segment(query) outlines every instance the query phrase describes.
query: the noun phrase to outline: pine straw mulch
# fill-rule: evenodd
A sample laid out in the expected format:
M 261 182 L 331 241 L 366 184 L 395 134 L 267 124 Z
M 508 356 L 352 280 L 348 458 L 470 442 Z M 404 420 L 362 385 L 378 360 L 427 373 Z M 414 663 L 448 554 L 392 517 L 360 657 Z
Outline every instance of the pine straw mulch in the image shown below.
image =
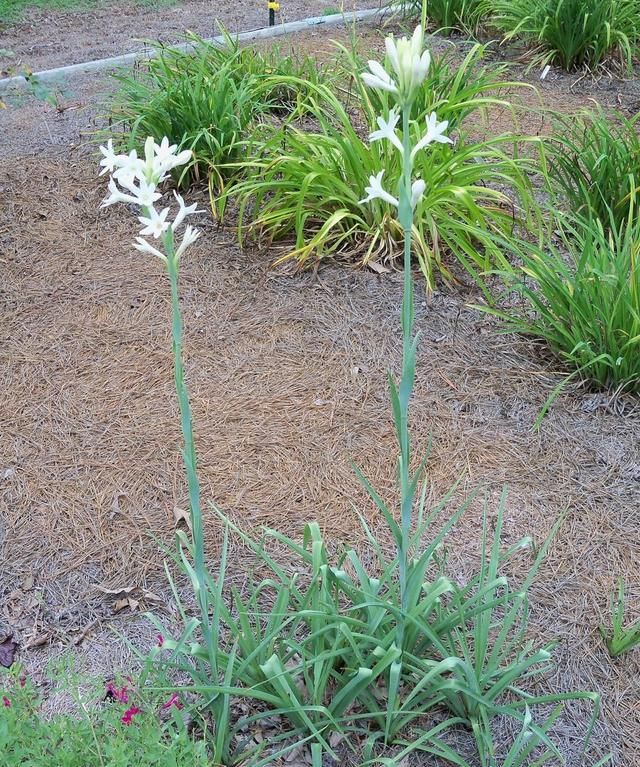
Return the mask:
M 0 318 L 0 366 L 3 394 L 0 406 L 0 627 L 16 634 L 31 670 L 41 669 L 45 659 L 70 646 L 91 669 L 109 670 L 125 652 L 108 628 L 114 625 L 136 641 L 150 638 L 135 615 L 146 606 L 162 611 L 166 593 L 157 541 L 171 542 L 176 523 L 175 508 L 185 508 L 186 498 L 178 447 L 180 438 L 172 380 L 167 289 L 159 263 L 131 250 L 135 219 L 123 209 L 98 210 L 105 184 L 95 179 L 93 160 L 78 152 L 56 160 L 30 159 L 0 166 Z M 364 544 L 352 504 L 356 504 L 383 538 L 383 525 L 355 481 L 348 460 L 356 460 L 387 498 L 393 489 L 395 447 L 384 372 L 399 361 L 400 276 L 324 265 L 316 274 L 269 270 L 267 255 L 239 251 L 230 232 L 218 232 L 205 214 L 200 222 L 206 233 L 184 263 L 182 285 L 188 375 L 192 396 L 204 494 L 247 530 L 265 524 L 296 537 L 306 520 L 316 519 L 333 543 Z M 639 650 L 611 662 L 597 630 L 618 574 L 628 579 L 631 614 L 640 612 L 639 534 L 640 468 L 638 410 L 635 404 L 571 387 L 554 405 L 539 434 L 531 433 L 532 422 L 559 376 L 534 343 L 496 333 L 496 325 L 464 305 L 478 297 L 464 289 L 454 295 L 436 294 L 429 303 L 420 291 L 417 312 L 422 338 L 413 411 L 414 442 L 419 452 L 434 437 L 428 477 L 435 500 L 463 473 L 462 493 L 482 485 L 493 504 L 504 482 L 511 486 L 505 532 L 510 542 L 528 533 L 540 543 L 562 510 L 568 515 L 532 590 L 532 631 L 542 642 L 559 638 L 557 676 L 544 682 L 550 690 L 593 689 L 603 693 L 604 711 L 593 753 L 615 749 L 617 765 L 631 767 L 640 761 L 640 723 L 638 709 Z M 450 557 L 461 578 L 475 569 L 481 506 L 474 505 L 453 536 Z M 571 758 L 585 722 L 585 709 L 571 706 L 563 725 L 563 747 Z M 214 561 L 220 527 L 212 515 L 206 524 Z M 232 556 L 234 577 L 241 578 L 247 559 L 240 548 Z

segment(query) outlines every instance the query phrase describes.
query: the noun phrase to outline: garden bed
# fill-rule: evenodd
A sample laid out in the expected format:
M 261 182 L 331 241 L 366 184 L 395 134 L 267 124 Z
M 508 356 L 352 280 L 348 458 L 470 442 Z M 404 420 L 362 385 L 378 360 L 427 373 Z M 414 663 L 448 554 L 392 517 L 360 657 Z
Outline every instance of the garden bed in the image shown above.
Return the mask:
M 79 131 L 95 126 L 96 96 L 109 82 L 86 79 L 73 84 L 81 109 L 61 111 L 27 98 L 3 113 L 3 157 L 0 161 L 1 368 L 4 394 L 0 408 L 0 595 L 0 633 L 12 633 L 21 645 L 20 658 L 37 681 L 46 659 L 71 651 L 90 672 L 108 675 L 132 662 L 113 627 L 144 648 L 155 635 L 140 614 L 145 607 L 170 617 L 175 613 L 164 579 L 157 539 L 169 545 L 187 502 L 179 452 L 180 435 L 173 389 L 166 286 L 158 263 L 130 250 L 135 226 L 126 210 L 98 210 L 105 191 L 91 147 L 78 145 Z M 398 368 L 401 276 L 327 264 L 312 273 L 270 268 L 270 253 L 238 249 L 233 230 L 220 229 L 205 214 L 197 221 L 204 234 L 182 266 L 182 304 L 186 325 L 186 351 L 204 495 L 247 531 L 265 524 L 297 537 L 306 521 L 316 519 L 332 544 L 365 545 L 353 503 L 384 541 L 384 526 L 355 479 L 348 461 L 355 459 L 382 493 L 392 497 L 396 448 L 388 407 L 386 368 Z M 427 298 L 420 284 L 416 320 L 422 336 L 412 417 L 413 441 L 420 450 L 434 440 L 428 468 L 431 499 L 438 499 L 462 475 L 460 495 L 482 487 L 492 509 L 505 482 L 509 487 L 504 544 L 529 534 L 540 545 L 561 513 L 566 517 L 531 590 L 532 632 L 542 642 L 557 640 L 558 676 L 544 681 L 552 690 L 589 689 L 603 694 L 603 714 L 592 743 L 593 761 L 612 750 L 616 767 L 632 767 L 640 761 L 640 725 L 637 712 L 638 649 L 612 662 L 597 628 L 608 621 L 608 601 L 618 575 L 628 582 L 630 615 L 639 613 L 640 410 L 635 398 L 595 393 L 570 384 L 553 405 L 538 434 L 531 431 L 535 418 L 563 374 L 540 346 L 518 336 L 497 334 L 498 323 L 467 307 L 481 298 L 471 285 Z M 545 105 L 572 111 L 594 99 L 630 112 L 637 108 L 637 84 L 571 78 L 554 72 L 539 86 Z M 451 541 L 450 558 L 463 583 L 478 557 L 482 505 L 475 503 L 464 516 Z M 560 746 L 573 766 L 587 719 L 583 707 L 575 706 L 562 720 Z M 233 550 L 231 580 L 241 584 L 252 558 L 240 546 Z M 212 514 L 206 521 L 212 560 L 221 541 L 220 525 Z M 300 35 L 293 44 L 302 51 L 329 46 L 325 37 Z M 525 115 L 522 130 L 538 133 L 542 117 Z M 360 43 L 380 47 L 379 35 L 367 31 Z

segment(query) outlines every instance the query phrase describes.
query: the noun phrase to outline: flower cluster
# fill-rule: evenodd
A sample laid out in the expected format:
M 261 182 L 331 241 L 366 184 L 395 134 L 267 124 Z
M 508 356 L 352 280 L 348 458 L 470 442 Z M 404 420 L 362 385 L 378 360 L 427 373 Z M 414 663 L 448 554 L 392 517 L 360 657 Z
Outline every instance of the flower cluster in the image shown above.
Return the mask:
M 430 65 L 431 59 L 429 52 L 424 50 L 424 37 L 422 28 L 420 24 L 415 30 L 411 40 L 403 37 L 396 41 L 393 36 L 387 37 L 385 41 L 386 52 L 395 74 L 395 81 L 379 63 L 374 61 L 368 61 L 369 71 L 362 75 L 364 83 L 370 87 L 387 91 L 396 94 L 400 103 L 405 104 L 410 102 L 417 88 L 424 82 Z
M 163 197 L 157 188 L 168 176 L 171 170 L 189 162 L 192 155 L 190 149 L 178 153 L 176 145 L 170 145 L 168 138 L 164 137 L 158 145 L 152 136 L 145 141 L 144 159 L 138 157 L 136 149 L 127 154 L 115 154 L 111 140 L 104 146 L 99 147 L 103 157 L 100 163 L 102 170 L 100 174 L 111 173 L 108 187 L 110 195 L 102 202 L 102 207 L 120 203 L 132 204 L 140 208 L 143 215 L 138 216 L 143 227 L 133 246 L 140 251 L 154 255 L 166 261 L 168 254 L 150 244 L 144 237 L 161 238 L 165 249 L 174 259 L 179 259 L 188 247 L 196 241 L 200 233 L 190 225 L 186 226 L 179 246 L 174 248 L 174 235 L 187 216 L 197 212 L 196 205 L 186 206 L 182 197 L 174 192 L 174 196 L 178 204 L 178 211 L 173 221 L 169 220 L 170 207 L 157 211 L 154 205 Z
M 431 60 L 428 51 L 424 51 L 424 37 L 422 27 L 418 26 L 410 40 L 404 37 L 397 41 L 391 36 L 386 38 L 385 43 L 388 59 L 395 75 L 395 79 L 376 61 L 368 61 L 369 71 L 362 74 L 363 81 L 369 87 L 390 92 L 396 96 L 398 106 L 391 109 L 387 119 L 381 116 L 377 118 L 378 130 L 371 132 L 369 138 L 370 142 L 387 140 L 397 149 L 404 159 L 407 153 L 411 168 L 418 152 L 433 143 L 453 143 L 445 134 L 449 121 L 438 122 L 436 114 L 432 112 L 426 119 L 426 131 L 418 142 L 413 146 L 409 146 L 409 136 L 400 137 L 397 132 L 398 123 L 402 112 L 408 112 L 416 96 L 418 88 L 425 82 Z M 384 190 L 382 186 L 383 170 L 375 176 L 369 178 L 369 186 L 365 189 L 367 196 L 360 203 L 366 203 L 376 199 L 381 199 L 399 209 L 400 203 L 398 199 Z M 423 195 L 426 187 L 423 180 L 418 179 L 411 184 L 410 202 L 412 211 Z

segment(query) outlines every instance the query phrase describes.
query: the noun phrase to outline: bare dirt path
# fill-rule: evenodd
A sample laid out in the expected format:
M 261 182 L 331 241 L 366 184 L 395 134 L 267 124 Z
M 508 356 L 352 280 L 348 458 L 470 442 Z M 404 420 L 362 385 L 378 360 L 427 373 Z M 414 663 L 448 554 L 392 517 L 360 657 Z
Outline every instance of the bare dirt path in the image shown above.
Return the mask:
M 206 38 L 219 34 L 219 22 L 232 32 L 245 31 L 267 26 L 268 20 L 266 0 L 185 0 L 168 7 L 149 7 L 124 1 L 107 3 L 95 9 L 62 12 L 33 9 L 27 12 L 25 19 L 0 31 L 0 72 L 25 66 L 36 71 L 112 56 L 143 49 L 142 40 L 179 41 L 188 30 Z M 278 23 L 320 15 L 328 9 L 360 10 L 379 6 L 379 0 L 348 0 L 343 3 L 332 0 L 282 0 Z

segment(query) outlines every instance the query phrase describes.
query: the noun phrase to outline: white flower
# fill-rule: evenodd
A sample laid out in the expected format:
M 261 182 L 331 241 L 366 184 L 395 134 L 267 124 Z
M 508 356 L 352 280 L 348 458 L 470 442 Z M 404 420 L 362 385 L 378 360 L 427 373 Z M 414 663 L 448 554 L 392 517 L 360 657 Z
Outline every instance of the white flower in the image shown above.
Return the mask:
M 142 160 L 138 158 L 135 148 L 127 155 L 121 155 L 116 158 L 118 166 L 113 174 L 114 178 L 120 182 L 124 186 L 130 188 L 136 179 L 144 179 L 145 164 Z
M 156 191 L 156 187 L 154 183 L 149 183 L 144 180 L 140 180 L 140 186 L 134 190 L 132 188 L 137 199 L 137 204 L 143 208 L 151 208 L 155 202 L 160 199 L 162 195 Z
M 448 126 L 448 120 L 438 123 L 436 113 L 432 112 L 426 119 L 427 131 L 413 149 L 411 153 L 411 159 L 413 159 L 417 153 L 426 146 L 434 142 L 441 143 L 453 143 L 451 139 L 443 134 Z
M 200 237 L 200 232 L 189 225 L 187 225 L 183 236 L 182 241 L 175 254 L 176 259 L 180 258 L 188 247 L 196 241 Z
M 119 202 L 138 204 L 138 199 L 132 195 L 124 194 L 117 186 L 112 176 L 109 181 L 108 188 L 110 195 L 102 202 L 101 207 L 106 207 Z
M 397 199 L 385 191 L 382 186 L 382 178 L 384 173 L 384 169 L 375 176 L 370 176 L 369 179 L 370 186 L 365 187 L 365 191 L 368 196 L 359 202 L 363 204 L 375 199 L 381 199 L 398 208 L 399 203 Z
M 110 196 L 104 200 L 101 207 L 105 207 L 120 202 L 134 204 L 143 208 L 150 208 L 162 195 L 157 192 L 154 184 L 149 184 L 144 180 L 140 180 L 140 185 L 138 186 L 127 178 L 123 179 L 119 179 L 121 184 L 132 194 L 123 193 L 117 186 L 113 176 L 109 181 L 108 188 L 110 192 Z
M 169 208 L 165 208 L 159 213 L 151 206 L 149 217 L 140 216 L 139 220 L 144 226 L 140 233 L 142 235 L 152 235 L 156 240 L 168 229 L 170 224 L 166 219 L 169 212 Z
M 162 166 L 165 171 L 178 167 L 187 163 L 191 160 L 193 154 L 191 150 L 184 150 L 177 155 L 168 158 L 164 162 Z
M 412 209 L 414 209 L 422 197 L 426 188 L 425 182 L 421 179 L 417 179 L 412 185 L 411 193 L 411 205 Z
M 151 245 L 145 240 L 141 237 L 137 237 L 133 247 L 144 253 L 154 255 L 158 257 L 162 260 L 166 262 L 167 260 L 166 256 L 160 251 Z
M 190 206 L 185 206 L 183 198 L 174 191 L 174 195 L 179 205 L 179 210 L 174 221 L 171 226 L 174 231 L 178 228 L 186 216 L 199 212 L 197 208 L 197 202 Z
M 371 142 L 384 139 L 388 139 L 403 155 L 404 149 L 402 143 L 396 132 L 396 127 L 398 123 L 400 115 L 395 107 L 390 112 L 387 122 L 383 117 L 377 117 L 377 123 L 380 129 L 373 132 L 368 136 Z
M 169 145 L 169 139 L 165 136 L 159 145 L 154 142 L 153 147 L 156 159 L 158 163 L 162 163 L 174 155 L 178 145 Z
M 374 61 L 368 61 L 369 71 L 361 74 L 362 79 L 367 86 L 372 88 L 387 91 L 393 93 L 397 93 L 398 89 L 395 83 L 380 64 Z
M 107 146 L 100 146 L 100 150 L 104 156 L 100 162 L 100 166 L 104 169 L 101 170 L 99 175 L 102 175 L 106 173 L 112 173 L 117 166 L 118 168 L 118 162 L 119 158 L 113 150 L 113 144 L 112 139 L 108 139 Z
M 429 52 L 424 50 L 424 37 L 421 24 L 415 30 L 411 40 L 403 37 L 397 41 L 391 35 L 385 39 L 385 44 L 387 55 L 396 75 L 397 89 L 402 100 L 409 100 L 414 92 L 425 81 L 431 60 Z

